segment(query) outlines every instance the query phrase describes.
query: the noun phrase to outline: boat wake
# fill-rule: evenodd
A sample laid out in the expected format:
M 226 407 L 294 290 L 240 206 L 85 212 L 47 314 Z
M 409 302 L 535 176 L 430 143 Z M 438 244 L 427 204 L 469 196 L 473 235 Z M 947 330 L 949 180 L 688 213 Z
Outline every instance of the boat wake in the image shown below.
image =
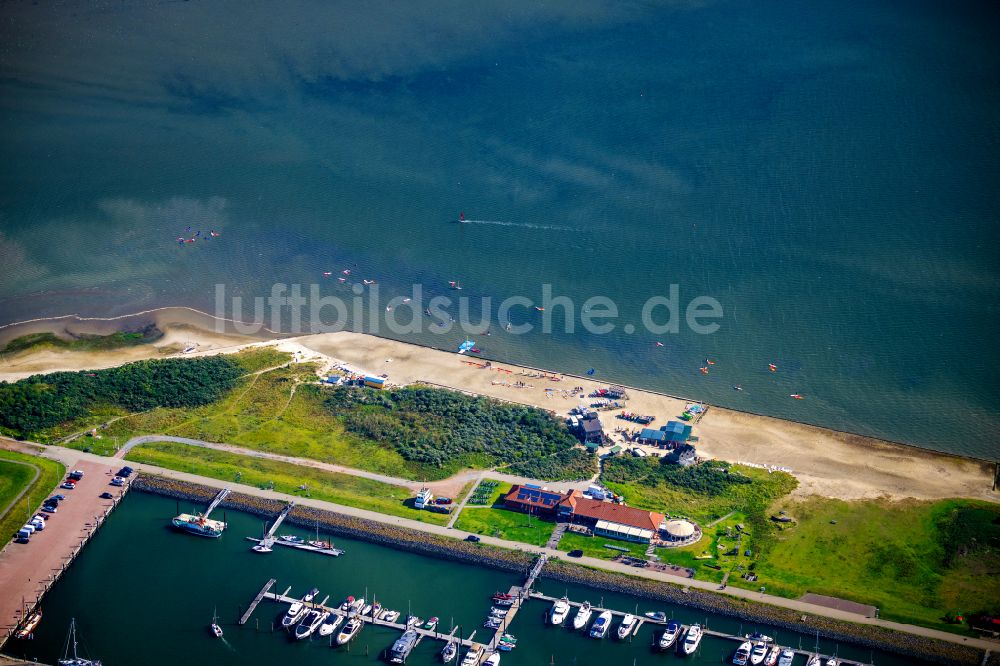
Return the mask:
M 463 219 L 460 223 L 467 224 L 496 225 L 496 226 L 515 227 L 546 230 L 569 231 L 576 231 L 573 227 L 558 225 L 548 225 L 531 223 L 511 222 L 506 221 L 484 220 Z

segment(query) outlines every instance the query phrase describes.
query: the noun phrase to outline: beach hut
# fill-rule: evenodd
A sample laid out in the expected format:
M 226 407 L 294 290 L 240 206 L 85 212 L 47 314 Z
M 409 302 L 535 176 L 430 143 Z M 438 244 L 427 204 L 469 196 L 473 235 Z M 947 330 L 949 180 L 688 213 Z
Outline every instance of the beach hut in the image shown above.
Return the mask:
M 380 377 L 366 376 L 364 379 L 364 385 L 368 387 L 379 389 L 384 388 L 385 384 L 385 379 Z
M 667 434 L 663 429 L 643 428 L 638 438 L 638 442 L 642 444 L 658 446 L 665 446 L 667 441 Z
M 665 441 L 668 446 L 682 444 L 687 442 L 692 432 L 692 426 L 688 424 L 677 421 L 670 421 L 659 429 L 665 434 Z

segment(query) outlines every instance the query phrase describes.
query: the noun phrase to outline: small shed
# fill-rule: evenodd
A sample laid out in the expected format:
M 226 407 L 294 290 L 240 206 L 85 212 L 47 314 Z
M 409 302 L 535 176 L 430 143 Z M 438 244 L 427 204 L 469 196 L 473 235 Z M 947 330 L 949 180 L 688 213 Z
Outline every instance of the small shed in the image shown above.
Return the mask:
M 651 428 L 643 428 L 638 438 L 638 443 L 658 446 L 662 446 L 666 444 L 667 440 L 667 433 L 661 429 L 659 430 Z
M 581 437 L 584 442 L 602 442 L 604 437 L 603 428 L 599 418 L 591 418 L 582 421 L 580 432 L 581 432 Z
M 379 389 L 384 388 L 386 380 L 384 378 L 371 376 L 366 376 L 364 379 L 364 385 L 368 387 Z

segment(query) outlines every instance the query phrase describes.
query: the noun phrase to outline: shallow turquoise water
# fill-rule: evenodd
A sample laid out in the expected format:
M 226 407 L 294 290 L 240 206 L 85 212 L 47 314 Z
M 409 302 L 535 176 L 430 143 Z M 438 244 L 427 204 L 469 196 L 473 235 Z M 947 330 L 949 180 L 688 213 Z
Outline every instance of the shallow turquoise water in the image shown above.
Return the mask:
M 335 559 L 281 548 L 268 555 L 253 554 L 243 537 L 260 533 L 260 522 L 250 515 L 228 510 L 229 527 L 221 539 L 210 540 L 175 532 L 167 527 L 177 508 L 173 500 L 132 492 L 52 590 L 43 603 L 44 616 L 34 641 L 10 642 L 4 652 L 50 663 L 61 657 L 70 619 L 75 616 L 82 645 L 91 658 L 101 658 L 106 666 L 175 664 L 180 663 L 247 664 L 373 663 L 400 634 L 393 630 L 366 626 L 347 649 L 331 647 L 321 639 L 290 641 L 280 628 L 271 633 L 271 623 L 286 607 L 263 601 L 245 626 L 237 626 L 236 619 L 267 579 L 276 578 L 278 592 L 292 585 L 292 594 L 301 594 L 314 585 L 337 601 L 349 595 L 373 594 L 387 606 L 424 617 L 438 615 L 446 628 L 457 622 L 465 635 L 480 626 L 493 593 L 520 581 L 517 575 L 450 562 L 347 539 L 335 541 L 347 554 Z M 683 661 L 674 655 L 650 652 L 651 629 L 642 629 L 631 643 L 592 640 L 542 623 L 545 603 L 532 601 L 515 618 L 510 631 L 519 637 L 517 650 L 502 657 L 502 666 L 604 666 L 616 664 L 718 663 L 736 647 L 734 643 L 706 637 L 696 655 Z M 666 605 L 664 611 L 687 622 L 707 622 L 718 631 L 764 631 L 787 645 L 813 647 L 816 638 L 780 630 L 745 626 L 722 617 Z M 650 610 L 647 601 L 542 580 L 541 591 L 604 603 L 613 608 Z M 820 649 L 847 658 L 889 666 L 918 663 L 876 651 L 821 640 Z M 424 640 L 407 662 L 421 666 L 435 664 L 442 644 Z M 221 642 L 207 632 L 215 610 L 225 635 Z M 306 536 L 306 530 L 281 529 Z
M 352 268 L 352 281 L 377 278 L 382 295 L 407 294 L 416 282 L 430 295 L 451 295 L 446 282 L 459 279 L 466 297 L 540 296 L 543 283 L 581 305 L 592 295 L 609 295 L 622 313 L 613 334 L 506 334 L 495 320 L 491 337 L 474 336 L 491 357 L 627 382 L 729 406 L 981 457 L 997 457 L 1000 352 L 990 338 L 997 325 L 998 272 L 998 54 L 988 27 L 997 19 L 995 3 L 882 1 L 870 3 L 678 2 L 662 5 L 586 2 L 435 3 L 434 8 L 296 4 L 282 9 L 246 2 L 11 6 L 0 29 L 0 255 L 0 323 L 67 312 L 110 316 L 168 304 L 215 310 L 215 285 L 224 284 L 228 295 L 267 296 L 273 283 L 320 283 L 327 294 L 353 295 L 321 272 Z M 702 294 L 716 298 L 725 310 L 718 333 L 625 333 L 649 297 L 666 293 L 679 284 L 681 305 Z M 464 335 L 405 334 L 402 338 L 451 349 Z M 213 229 L 222 236 L 181 246 L 174 238 Z M 460 210 L 473 219 L 503 224 L 450 224 Z M 717 362 L 708 376 L 697 371 L 708 356 Z M 535 312 L 521 311 L 514 318 L 535 322 Z

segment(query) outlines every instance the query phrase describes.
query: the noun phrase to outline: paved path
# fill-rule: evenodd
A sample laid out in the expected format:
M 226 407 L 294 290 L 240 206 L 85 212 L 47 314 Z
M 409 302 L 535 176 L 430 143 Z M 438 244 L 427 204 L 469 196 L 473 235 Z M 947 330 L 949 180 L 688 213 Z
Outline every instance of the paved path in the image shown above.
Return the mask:
M 472 497 L 475 490 L 478 485 L 484 477 L 486 473 L 484 471 L 477 474 L 475 478 L 475 483 L 459 504 L 454 510 L 447 524 L 447 528 L 452 528 L 463 510 L 464 510 L 470 498 Z
M 870 624 L 912 634 L 970 646 L 983 650 L 1000 648 L 1000 642 L 979 638 L 971 638 L 929 628 L 892 622 L 882 619 L 861 617 L 854 613 L 819 606 L 798 600 L 784 598 L 735 587 L 719 590 L 717 583 L 686 578 L 681 587 L 703 589 L 708 591 L 795 610 L 804 614 L 829 617 L 859 624 Z M 304 498 L 227 481 L 223 481 L 138 463 L 132 463 L 138 470 L 214 488 L 230 487 L 233 491 L 286 502 L 295 501 L 299 504 L 388 524 L 456 539 L 464 539 L 469 533 L 445 527 L 310 498 Z M 615 562 L 584 556 L 572 561 L 590 567 L 649 579 L 678 586 L 678 577 L 667 573 L 637 568 Z M 106 467 L 118 463 L 116 459 L 59 447 L 47 447 L 41 455 L 59 460 L 69 468 L 79 466 L 81 461 L 93 461 Z M 545 554 L 551 557 L 565 557 L 565 553 L 552 549 L 514 542 L 478 534 L 483 543 L 537 555 Z
M 0 458 L 2 462 L 30 467 L 34 470 L 34 474 L 32 478 L 0 513 L 0 520 L 6 517 L 8 513 L 22 498 L 25 494 L 31 490 L 41 473 L 41 469 L 37 466 L 33 464 L 21 461 L 12 460 L 5 458 Z
M 437 495 L 453 496 L 471 481 L 477 481 L 485 476 L 514 484 L 539 483 L 537 480 L 490 470 L 468 470 L 439 481 L 425 483 L 315 460 L 290 456 L 242 447 L 237 445 L 211 442 L 195 439 L 164 435 L 144 435 L 131 438 L 115 454 L 115 458 L 124 458 L 131 449 L 142 444 L 157 442 L 173 442 L 257 458 L 271 460 L 319 469 L 326 471 L 359 477 L 407 488 L 416 493 L 422 486 L 427 486 Z M 547 487 L 563 492 L 570 489 L 587 489 L 588 481 L 544 483 Z

